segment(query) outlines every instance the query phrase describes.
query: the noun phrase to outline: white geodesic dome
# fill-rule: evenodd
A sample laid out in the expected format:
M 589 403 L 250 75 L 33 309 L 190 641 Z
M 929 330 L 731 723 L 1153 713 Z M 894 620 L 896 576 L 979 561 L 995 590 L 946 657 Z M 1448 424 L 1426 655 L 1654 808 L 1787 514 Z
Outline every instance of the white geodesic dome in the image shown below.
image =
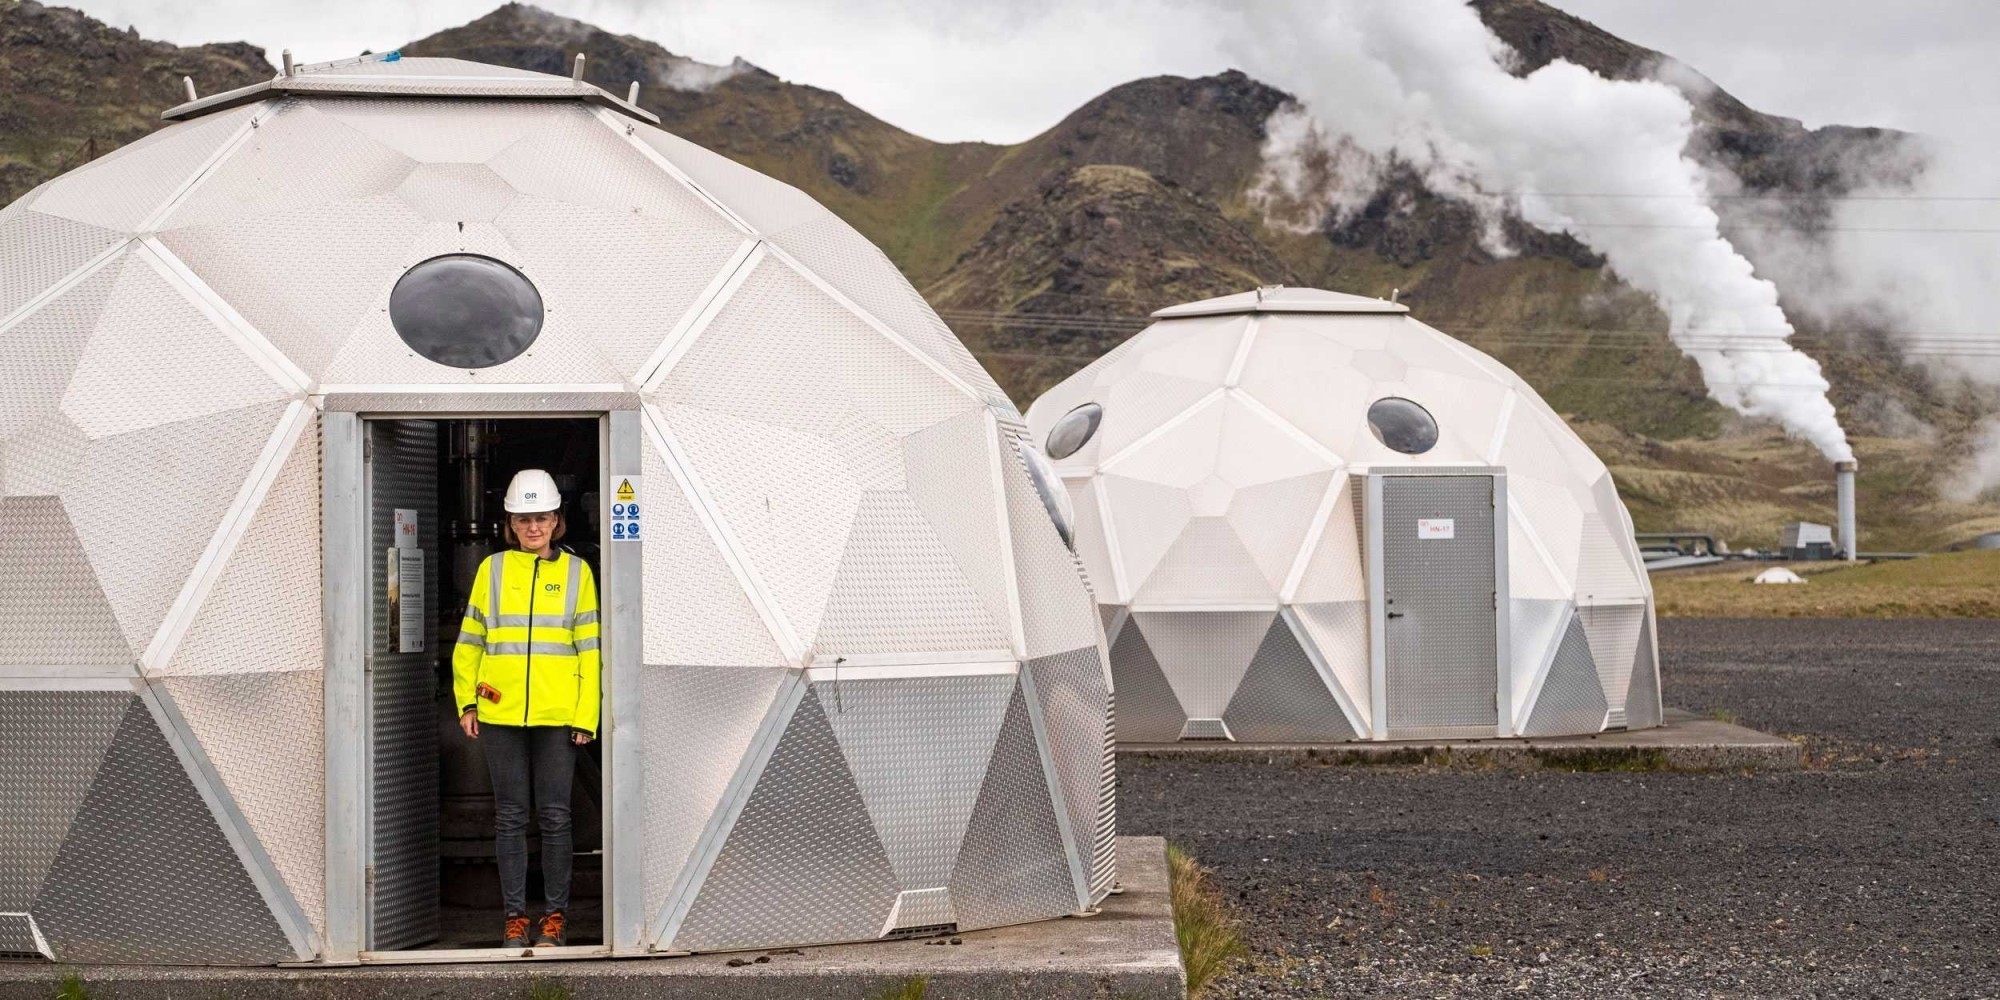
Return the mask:
M 0 601 L 10 636 L 0 655 L 0 946 L 70 961 L 249 963 L 341 958 L 402 943 L 365 940 L 357 741 L 356 700 L 364 645 L 365 572 L 342 569 L 383 525 L 357 529 L 361 421 L 371 414 L 599 414 L 629 434 L 648 506 L 639 594 L 605 591 L 608 749 L 626 768 L 612 795 L 615 887 L 630 922 L 606 914 L 610 949 L 624 954 L 870 939 L 914 927 L 980 927 L 1069 914 L 1099 900 L 1113 881 L 1108 665 L 1088 591 L 1022 464 L 1022 418 L 883 254 L 806 194 L 661 131 L 650 114 L 571 80 L 450 60 L 387 57 L 323 66 L 174 109 L 170 127 L 37 188 L 0 212 Z M 473 370 L 436 363 L 404 342 L 389 315 L 390 292 L 413 264 L 455 253 L 494 259 L 528 277 L 545 308 L 537 337 L 512 360 Z M 618 614 L 641 618 L 619 647 Z
M 1371 605 L 1363 484 L 1367 475 L 1504 471 L 1505 567 L 1496 597 L 1510 603 L 1494 658 L 1501 676 L 1485 679 L 1492 735 L 1550 735 L 1658 725 L 1660 710 L 1650 591 L 1628 517 L 1605 466 L 1534 390 L 1499 362 L 1413 319 L 1404 305 L 1330 292 L 1283 287 L 1162 309 L 1155 324 L 1053 388 L 1029 408 L 1032 441 L 1044 443 L 1068 413 L 1075 433 L 1098 407 L 1098 428 L 1078 450 L 1055 461 L 1075 508 L 1077 546 L 1112 635 L 1121 742 L 1211 738 L 1287 741 L 1399 738 L 1427 727 L 1379 718 L 1451 694 L 1448 682 L 1417 677 L 1401 692 L 1382 692 L 1384 651 L 1371 648 L 1371 628 L 1384 628 L 1383 608 Z M 1415 401 L 1435 419 L 1436 443 L 1419 455 L 1388 448 L 1369 424 L 1370 405 L 1390 397 Z

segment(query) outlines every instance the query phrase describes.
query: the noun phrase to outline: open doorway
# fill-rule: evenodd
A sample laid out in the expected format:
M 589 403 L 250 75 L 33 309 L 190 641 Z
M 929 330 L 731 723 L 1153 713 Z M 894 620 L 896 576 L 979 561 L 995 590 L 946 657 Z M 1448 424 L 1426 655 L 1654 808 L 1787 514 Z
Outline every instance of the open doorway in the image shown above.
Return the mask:
M 596 417 L 368 419 L 366 472 L 373 574 L 372 649 L 368 671 L 368 746 L 367 893 L 363 951 L 498 948 L 503 914 L 494 831 L 494 795 L 481 745 L 460 732 L 452 688 L 452 656 L 469 590 L 482 559 L 505 548 L 502 498 L 515 471 L 543 467 L 556 479 L 567 531 L 559 544 L 585 560 L 601 582 L 602 419 Z M 572 785 L 573 860 L 567 943 L 574 948 L 603 944 L 604 855 L 603 740 L 579 748 Z M 530 815 L 527 902 L 539 914 L 544 895 L 540 833 Z

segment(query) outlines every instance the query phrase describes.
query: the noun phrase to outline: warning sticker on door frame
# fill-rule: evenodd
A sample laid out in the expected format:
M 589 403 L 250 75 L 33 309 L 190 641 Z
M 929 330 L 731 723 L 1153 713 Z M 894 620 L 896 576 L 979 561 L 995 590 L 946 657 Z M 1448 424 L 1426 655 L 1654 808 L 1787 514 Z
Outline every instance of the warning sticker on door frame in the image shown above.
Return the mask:
M 617 475 L 612 477 L 613 482 L 609 539 L 615 542 L 637 542 L 642 540 L 642 526 L 641 503 L 643 498 L 642 477 L 638 475 Z

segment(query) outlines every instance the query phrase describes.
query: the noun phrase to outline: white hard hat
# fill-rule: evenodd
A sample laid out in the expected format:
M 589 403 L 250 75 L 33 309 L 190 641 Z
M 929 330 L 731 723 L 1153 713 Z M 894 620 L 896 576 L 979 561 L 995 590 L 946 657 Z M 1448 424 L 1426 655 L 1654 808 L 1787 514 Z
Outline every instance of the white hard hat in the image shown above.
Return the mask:
M 504 501 L 505 511 L 517 514 L 557 511 L 560 507 L 561 498 L 556 485 L 549 473 L 540 469 L 524 469 L 514 475 L 509 485 Z

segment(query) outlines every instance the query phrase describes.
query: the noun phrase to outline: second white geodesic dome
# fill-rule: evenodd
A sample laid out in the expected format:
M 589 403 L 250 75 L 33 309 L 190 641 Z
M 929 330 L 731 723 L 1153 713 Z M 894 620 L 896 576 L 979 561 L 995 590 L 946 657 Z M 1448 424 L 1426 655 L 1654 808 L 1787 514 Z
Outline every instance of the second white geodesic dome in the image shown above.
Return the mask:
M 369 553 L 391 543 L 387 507 L 364 501 L 362 426 L 369 415 L 599 415 L 644 482 L 647 539 L 624 552 L 638 592 L 604 579 L 608 742 L 640 778 L 612 784 L 614 902 L 605 946 L 622 955 L 871 939 L 914 927 L 979 927 L 1068 914 L 1100 900 L 1114 879 L 1103 636 L 1084 585 L 1022 462 L 1019 413 L 880 251 L 805 194 L 654 128 L 647 113 L 569 79 L 447 60 L 376 58 L 319 67 L 174 109 L 175 125 L 39 187 L 0 213 L 0 585 L 11 636 L 0 652 L 0 945 L 74 962 L 269 964 L 421 946 L 397 894 L 430 892 L 421 864 L 363 853 L 398 831 L 363 830 L 366 691 L 382 697 L 394 671 L 382 588 L 368 578 Z M 476 370 L 435 362 L 398 335 L 391 292 L 415 264 L 454 254 L 500 262 L 530 280 L 547 310 L 523 353 Z M 369 437 L 376 465 L 421 458 Z M 406 680 L 427 699 L 432 677 L 422 664 Z
M 1370 592 L 1364 483 L 1370 475 L 1504 472 L 1505 562 L 1495 599 L 1507 601 L 1486 696 L 1493 718 L 1466 733 L 1549 735 L 1657 725 L 1661 717 L 1651 595 L 1627 515 L 1604 465 L 1528 385 L 1499 362 L 1411 318 L 1401 304 L 1309 289 L 1271 288 L 1160 310 L 1156 323 L 1052 389 L 1028 410 L 1033 440 L 1050 450 L 1075 508 L 1077 544 L 1112 637 L 1121 742 L 1196 738 L 1295 741 L 1395 738 L 1427 734 L 1394 722 L 1399 699 L 1449 698 L 1443 679 L 1430 691 L 1385 692 L 1379 631 L 1399 614 Z M 1370 407 L 1385 399 L 1414 401 L 1434 420 L 1435 443 L 1415 454 L 1388 446 L 1371 424 Z

